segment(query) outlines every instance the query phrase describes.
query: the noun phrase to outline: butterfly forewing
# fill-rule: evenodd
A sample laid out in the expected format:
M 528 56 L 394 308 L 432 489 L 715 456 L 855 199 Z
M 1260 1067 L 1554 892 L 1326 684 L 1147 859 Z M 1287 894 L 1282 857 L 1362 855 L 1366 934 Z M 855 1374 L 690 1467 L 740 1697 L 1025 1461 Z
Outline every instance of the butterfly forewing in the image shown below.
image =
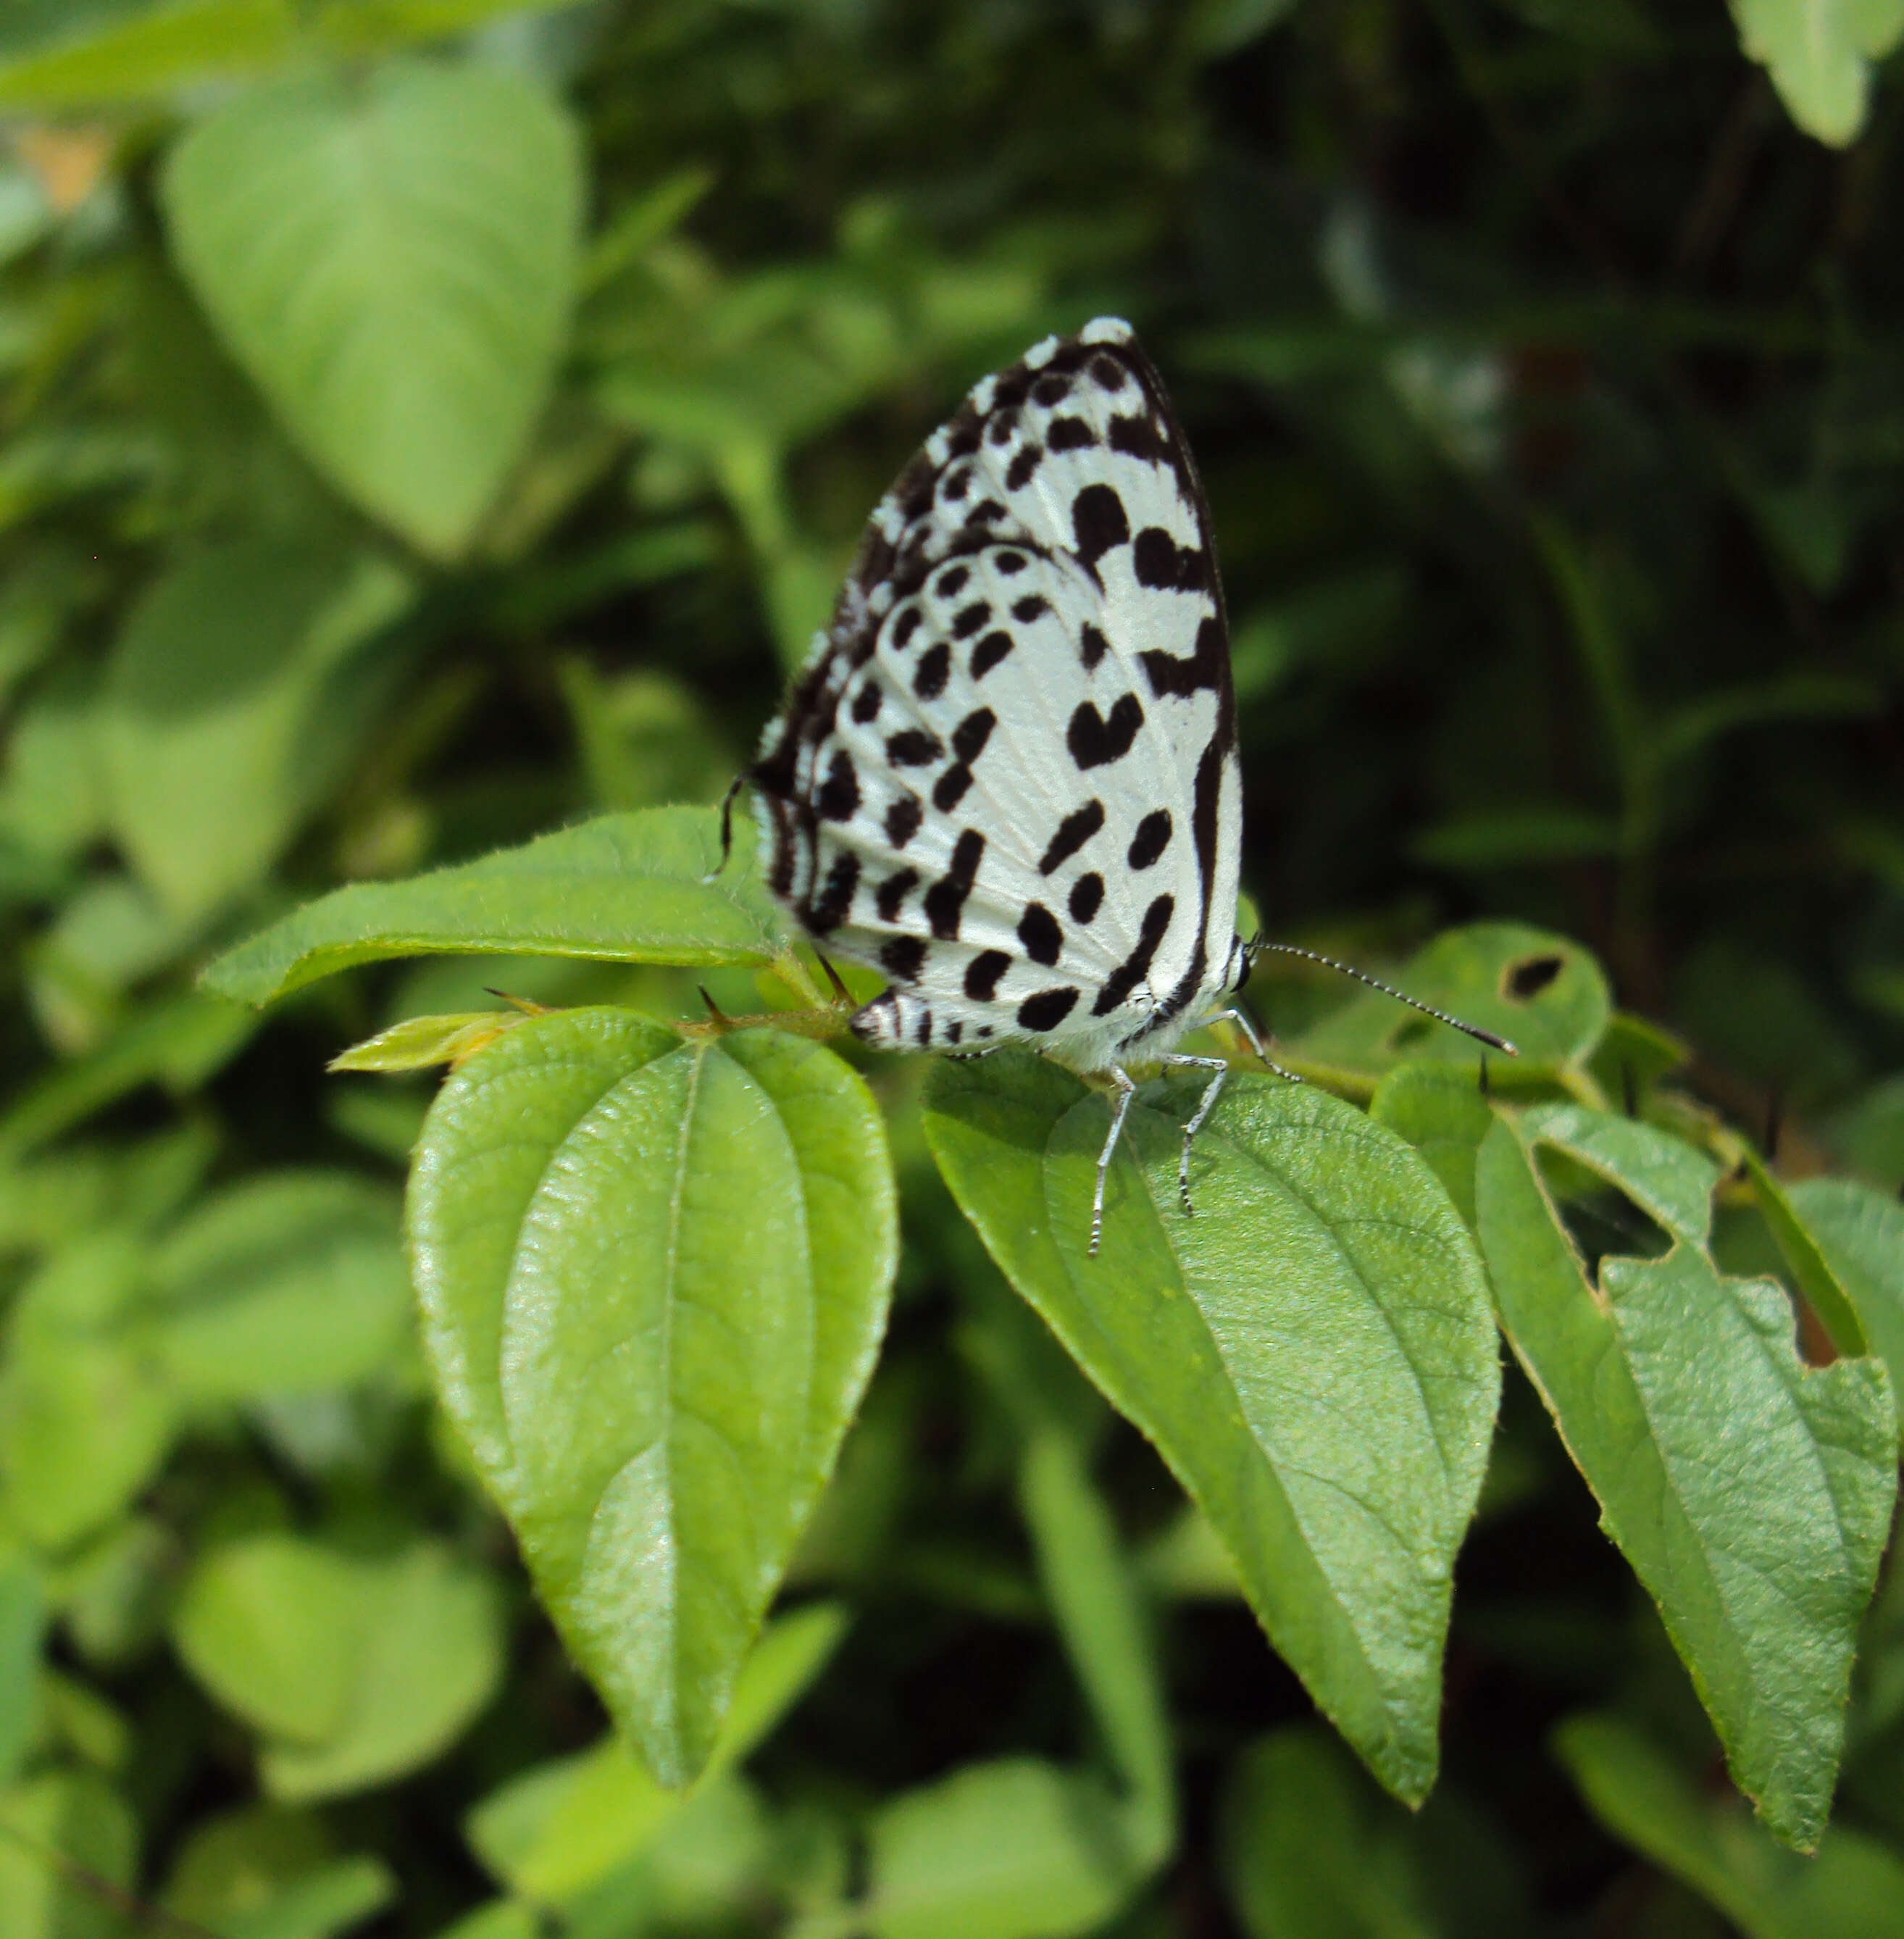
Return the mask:
M 823 946 L 883 970 L 891 987 L 854 1020 L 869 1041 L 944 1049 L 1027 1040 L 1087 1070 L 1166 1049 L 1240 970 L 1233 927 L 1241 821 L 1227 637 L 1207 507 L 1160 382 L 1121 322 L 1104 318 L 982 382 L 917 455 L 875 511 L 832 619 L 751 775 L 763 804 L 763 861 L 770 884 Z

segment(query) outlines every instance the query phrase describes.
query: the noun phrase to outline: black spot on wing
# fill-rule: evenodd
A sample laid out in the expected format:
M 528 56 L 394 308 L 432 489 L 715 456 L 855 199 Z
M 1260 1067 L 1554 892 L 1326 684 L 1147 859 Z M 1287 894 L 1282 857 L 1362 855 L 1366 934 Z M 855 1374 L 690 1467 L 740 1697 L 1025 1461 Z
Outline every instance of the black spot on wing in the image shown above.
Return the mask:
M 1048 373 L 1039 377 L 1032 385 L 1030 394 L 1033 402 L 1043 407 L 1051 408 L 1062 402 L 1069 394 L 1071 383 L 1063 374 Z
M 1011 616 L 1020 623 L 1030 624 L 1051 610 L 1048 601 L 1041 595 L 1033 594 L 1023 596 L 1015 601 L 1011 607 Z
M 923 729 L 908 729 L 889 737 L 885 744 L 887 760 L 893 767 L 923 766 L 938 759 L 944 750 L 942 744 L 935 735 Z
M 913 691 L 920 699 L 929 702 L 936 699 L 943 692 L 949 679 L 951 662 L 951 649 L 947 642 L 941 639 L 928 649 L 917 662 L 913 680 Z
M 963 906 L 971 891 L 985 847 L 985 837 L 976 830 L 967 829 L 959 836 L 947 874 L 932 885 L 923 897 L 923 907 L 935 936 L 943 940 L 956 939 L 959 932 Z
M 962 761 L 949 766 L 935 781 L 932 792 L 934 807 L 943 813 L 947 813 L 957 806 L 972 784 L 973 775 L 970 765 Z
M 1072 506 L 1072 521 L 1077 554 L 1084 564 L 1093 566 L 1106 552 L 1129 541 L 1130 526 L 1123 502 L 1113 487 L 1100 481 L 1083 488 L 1075 496 Z
M 948 458 L 966 457 L 979 448 L 984 422 L 968 397 L 944 428 Z
M 979 601 L 969 604 L 960 611 L 954 619 L 952 631 L 955 638 L 963 640 L 971 637 L 990 622 L 992 609 L 987 602 Z
M 951 738 L 952 750 L 961 762 L 975 762 L 984 747 L 996 723 L 996 715 L 989 708 L 979 708 L 966 715 L 954 730 Z
M 907 895 L 918 885 L 920 878 L 917 869 L 908 866 L 884 880 L 876 893 L 875 904 L 880 918 L 888 924 L 895 921 Z
M 1012 960 L 1005 952 L 995 949 L 985 951 L 974 957 L 967 966 L 963 983 L 966 996 L 976 1001 L 989 1002 L 994 1000 L 998 982 Z
M 982 677 L 1012 652 L 1015 644 L 1011 635 L 1002 629 L 996 629 L 984 635 L 974 646 L 970 662 L 970 676 L 975 681 Z M 1020 601 L 1020 606 L 1030 602 Z
M 1059 826 L 1038 866 L 1042 876 L 1049 876 L 1102 829 L 1106 821 L 1106 811 L 1102 801 L 1093 798 L 1065 817 Z
M 816 934 L 823 934 L 839 926 L 849 913 L 861 869 L 858 857 L 850 851 L 840 853 L 834 860 L 819 896 L 810 903 L 803 915 L 808 928 Z
M 922 620 L 921 614 L 917 607 L 908 607 L 899 612 L 893 622 L 890 638 L 891 646 L 895 651 L 904 651 Z
M 882 690 L 877 680 L 868 676 L 862 682 L 855 697 L 850 710 L 852 720 L 857 724 L 867 725 L 877 717 L 883 702 Z
M 1093 921 L 1102 905 L 1106 889 L 1103 876 L 1093 871 L 1079 878 L 1072 887 L 1067 906 L 1073 921 L 1086 925 Z
M 996 553 L 992 562 L 996 571 L 1002 576 L 1014 576 L 1025 568 L 1027 562 L 1024 555 L 1016 551 L 1005 550 Z
M 887 973 L 899 981 L 915 981 L 927 955 L 928 946 L 923 939 L 909 935 L 891 938 L 881 947 L 878 960 Z
M 1227 644 L 1225 630 L 1219 616 L 1206 616 L 1200 624 L 1194 652 L 1187 658 L 1154 649 L 1145 650 L 1139 656 L 1153 692 L 1156 696 L 1186 697 L 1202 690 L 1215 689 L 1227 695 L 1230 686 L 1227 677 Z
M 1039 991 L 1026 998 L 1018 1006 L 1016 1019 L 1021 1028 L 1045 1033 L 1054 1029 L 1068 1015 L 1078 1002 L 1078 993 L 1075 987 L 1063 986 Z
M 1127 692 L 1116 700 L 1108 717 L 1103 715 L 1093 702 L 1081 702 L 1075 711 L 1067 729 L 1066 744 L 1076 766 L 1081 772 L 1117 761 L 1128 752 L 1145 718 L 1136 694 Z
M 949 568 L 941 575 L 935 584 L 934 591 L 938 597 L 948 600 L 957 597 L 969 580 L 970 571 L 967 565 L 960 565 Z
M 894 485 L 890 496 L 905 521 L 912 524 L 924 516 L 931 510 L 938 469 L 923 451 L 914 456 Z
M 1062 929 L 1050 911 L 1042 903 L 1033 903 L 1027 906 L 1017 925 L 1017 933 L 1030 959 L 1046 966 L 1055 966 L 1062 949 Z
M 1037 470 L 1045 455 L 1041 446 L 1027 444 L 1014 455 L 1007 468 L 1005 482 L 1008 490 L 1021 490 L 1030 481 Z
M 1139 823 L 1127 851 L 1127 861 L 1132 870 L 1141 870 L 1154 865 L 1163 853 L 1170 838 L 1173 826 L 1172 815 L 1167 808 L 1158 808 L 1145 815 Z
M 1107 428 L 1107 442 L 1112 450 L 1151 464 L 1162 464 L 1169 461 L 1169 448 L 1154 422 L 1148 417 L 1119 415 L 1112 418 Z
M 1093 671 L 1109 651 L 1108 640 L 1102 631 L 1094 625 L 1087 622 L 1082 626 L 1080 638 L 1080 659 L 1087 671 Z
M 1130 955 L 1106 981 L 1093 1006 L 1092 1015 L 1103 1017 L 1118 1008 L 1147 976 L 1157 948 L 1168 929 L 1175 906 L 1174 897 L 1166 893 L 1156 897 L 1147 908 L 1140 927 L 1140 939 Z
M 888 808 L 884 824 L 888 842 L 896 849 L 903 849 L 917 831 L 923 819 L 923 806 L 917 796 L 908 793 L 894 801 Z
M 856 773 L 850 754 L 842 748 L 833 754 L 826 781 L 816 793 L 814 804 L 817 813 L 823 820 L 848 821 L 859 806 L 861 796 Z
M 1069 415 L 1054 417 L 1046 427 L 1047 447 L 1055 454 L 1094 447 L 1100 443 L 1095 430 L 1087 419 Z

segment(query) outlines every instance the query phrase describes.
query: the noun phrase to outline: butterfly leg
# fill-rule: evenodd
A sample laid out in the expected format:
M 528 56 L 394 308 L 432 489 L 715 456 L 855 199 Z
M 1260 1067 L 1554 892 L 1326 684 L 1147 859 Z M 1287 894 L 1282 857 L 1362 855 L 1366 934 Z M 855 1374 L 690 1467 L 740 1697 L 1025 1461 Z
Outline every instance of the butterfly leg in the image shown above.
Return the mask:
M 1195 1112 L 1185 1127 L 1179 1167 L 1180 1201 L 1186 1216 L 1194 1216 L 1189 1186 L 1189 1164 L 1194 1139 L 1213 1109 L 1228 1073 L 1229 1066 L 1224 1059 L 1172 1054 L 1159 1060 L 1170 1067 L 1195 1067 L 1209 1070 L 1213 1073 Z
M 1137 1087 L 1125 1071 L 1114 1066 L 1109 1073 L 1118 1085 L 1119 1094 L 1115 1106 L 1110 1129 L 1097 1163 L 1088 1253 L 1094 1257 L 1098 1252 L 1102 1230 L 1103 1204 L 1108 1171 Z
M 1234 1024 L 1247 1040 L 1255 1055 L 1266 1067 L 1288 1081 L 1300 1083 L 1306 1081 L 1297 1073 L 1278 1064 L 1267 1055 L 1261 1036 L 1247 1013 L 1235 1007 L 1215 1012 L 1203 1020 L 1199 1027 L 1227 1021 Z

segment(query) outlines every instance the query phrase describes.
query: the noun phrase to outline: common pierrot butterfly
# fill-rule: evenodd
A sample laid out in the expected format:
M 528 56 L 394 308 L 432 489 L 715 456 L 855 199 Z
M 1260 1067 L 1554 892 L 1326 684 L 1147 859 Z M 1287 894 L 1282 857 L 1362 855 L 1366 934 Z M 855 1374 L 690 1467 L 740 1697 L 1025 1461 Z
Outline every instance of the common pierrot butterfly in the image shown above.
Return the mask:
M 1191 1066 L 1210 1074 L 1185 1131 L 1179 1185 L 1188 1213 L 1190 1146 L 1224 1085 L 1225 1061 L 1177 1052 L 1186 1033 L 1227 1018 L 1263 1052 L 1249 1020 L 1227 1000 L 1247 979 L 1252 951 L 1235 928 L 1242 829 L 1227 619 L 1207 501 L 1163 382 L 1124 322 L 1109 317 L 1035 345 L 1016 366 L 984 379 L 920 451 L 873 512 L 834 611 L 747 775 L 761 806 L 761 866 L 769 887 L 820 947 L 883 971 L 890 986 L 851 1018 L 852 1031 L 871 1045 L 966 1053 L 1023 1044 L 1115 1088 L 1113 1116 L 1097 1167 L 1090 1250 L 1100 1234 L 1105 1177 L 1135 1090 L 1127 1065 Z

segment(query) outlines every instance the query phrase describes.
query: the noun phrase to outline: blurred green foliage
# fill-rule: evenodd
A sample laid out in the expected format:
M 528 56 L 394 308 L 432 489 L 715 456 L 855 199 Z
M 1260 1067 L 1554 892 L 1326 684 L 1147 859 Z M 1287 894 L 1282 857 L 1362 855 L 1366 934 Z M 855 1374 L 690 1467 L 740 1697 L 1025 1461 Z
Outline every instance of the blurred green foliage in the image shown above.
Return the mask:
M 363 963 L 258 1017 L 196 988 L 202 963 L 313 893 L 477 859 L 588 814 L 717 799 L 826 607 L 868 507 L 963 385 L 1048 330 L 1128 315 L 1172 382 L 1210 489 L 1232 610 L 1249 815 L 1245 880 L 1275 933 L 1376 965 L 1455 920 L 1487 916 L 1565 930 L 1607 964 L 1620 1009 L 1592 1055 L 1603 1093 L 1647 1088 L 1691 1045 L 1677 1094 L 1778 1146 L 1793 1222 L 1720 1194 L 1713 1256 L 1787 1279 L 1832 1329 L 1831 1284 L 1896 1314 L 1904 1161 L 1904 260 L 1891 1 L 1501 0 L 665 0 L 530 10 L 503 0 L 30 0 L 0 19 L 0 896 L 12 994 L 0 1030 L 0 1935 L 32 1939 L 133 1930 L 124 1892 L 231 1939 L 316 1939 L 353 1928 L 476 1939 L 677 1933 L 1130 1934 L 1904 1934 L 1904 1578 L 1891 1569 L 1865 1621 L 1835 1824 L 1813 1860 L 1784 1852 L 1732 1792 L 1691 1685 L 1524 1378 L 1513 1371 L 1452 1620 L 1440 1788 L 1418 1819 L 1380 1795 L 1265 1646 L 1208 1528 L 1001 1283 L 926 1159 L 911 1064 L 868 1065 L 889 1115 L 905 1217 L 892 1335 L 792 1581 L 809 1600 L 769 1626 L 694 1791 L 665 1794 L 604 1732 L 424 1380 L 397 1235 L 397 1189 L 430 1087 L 321 1071 L 344 1045 L 422 1014 L 480 1011 L 485 985 L 548 1004 L 758 1009 L 757 976 L 711 945 L 637 964 L 550 957 L 555 903 L 492 957 Z M 1397 1023 L 1314 976 L 1264 966 L 1251 991 L 1277 1030 L 1343 1054 Z M 1376 1093 L 1471 1215 L 1480 1131 L 1425 1078 Z M 1497 1144 L 1480 1195 L 1533 1177 L 1534 1159 Z M 1541 1162 L 1592 1162 L 1556 1119 Z

